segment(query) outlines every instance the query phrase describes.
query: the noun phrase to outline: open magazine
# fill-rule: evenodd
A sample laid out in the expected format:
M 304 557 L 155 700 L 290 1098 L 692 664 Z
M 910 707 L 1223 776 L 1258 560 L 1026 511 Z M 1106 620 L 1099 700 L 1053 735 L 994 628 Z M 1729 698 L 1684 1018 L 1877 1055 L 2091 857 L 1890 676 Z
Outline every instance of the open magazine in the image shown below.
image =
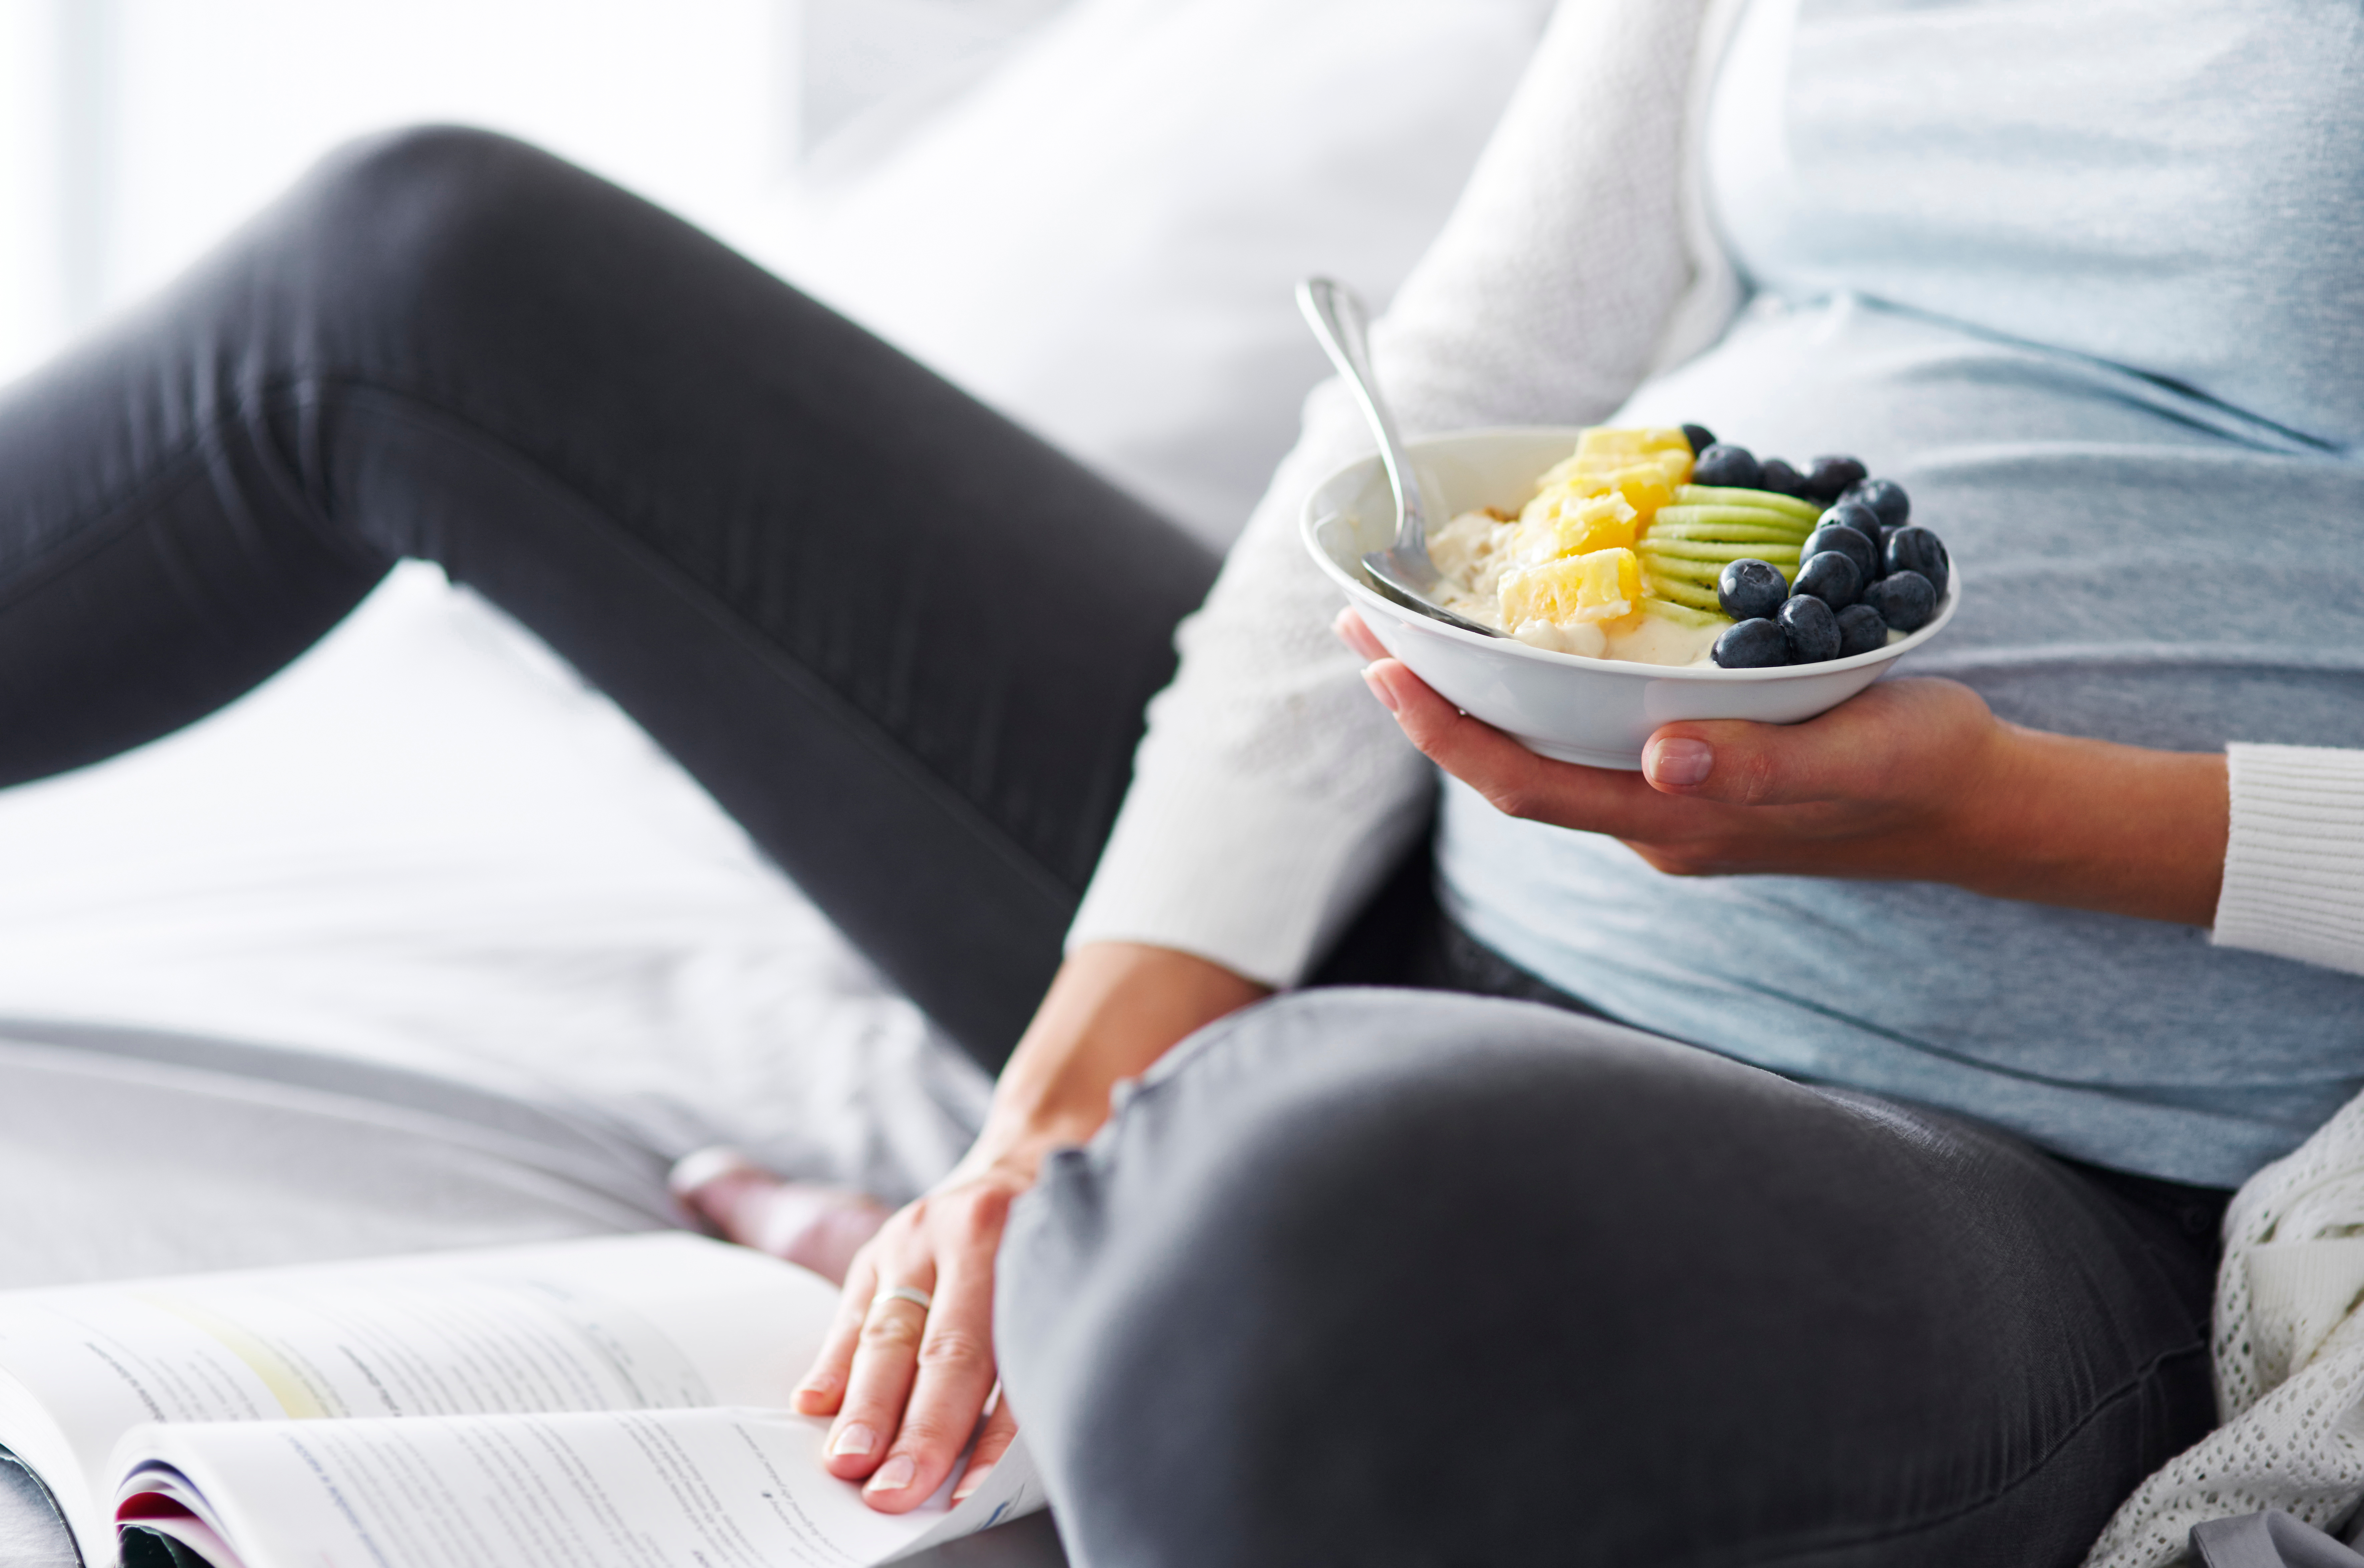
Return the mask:
M 826 1423 L 789 1413 L 789 1392 L 820 1349 L 838 1293 L 820 1276 L 745 1249 L 677 1233 L 0 1294 L 0 1444 L 43 1483 L 90 1568 L 203 1561 L 216 1568 L 472 1568 L 493 1562 L 592 1568 L 844 1568 L 887 1562 L 1043 1507 L 1043 1489 L 1016 1446 L 964 1503 L 948 1505 L 959 1470 L 923 1507 L 900 1517 L 877 1514 L 820 1464 Z

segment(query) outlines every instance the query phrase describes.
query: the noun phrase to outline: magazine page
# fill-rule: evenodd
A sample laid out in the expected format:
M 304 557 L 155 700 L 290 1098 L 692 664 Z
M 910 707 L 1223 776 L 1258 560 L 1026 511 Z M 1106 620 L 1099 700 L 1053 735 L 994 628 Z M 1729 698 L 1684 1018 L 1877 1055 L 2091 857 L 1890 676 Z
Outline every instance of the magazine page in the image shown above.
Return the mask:
M 959 1471 L 918 1511 L 897 1517 L 873 1512 L 854 1485 L 828 1476 L 820 1461 L 827 1423 L 776 1411 L 711 1408 L 629 1413 L 145 1428 L 128 1436 L 116 1456 L 121 1519 L 171 1536 L 220 1568 L 839 1568 L 885 1562 L 1043 1506 L 1042 1491 L 1021 1450 L 1015 1447 L 960 1507 L 948 1505 Z
M 175 1423 L 674 1408 L 717 1404 L 784 1407 L 834 1312 L 837 1291 L 820 1277 L 761 1254 L 680 1232 L 0 1295 L 0 1440 L 48 1484 L 89 1562 L 112 1560 L 110 1451 L 129 1429 L 147 1422 Z

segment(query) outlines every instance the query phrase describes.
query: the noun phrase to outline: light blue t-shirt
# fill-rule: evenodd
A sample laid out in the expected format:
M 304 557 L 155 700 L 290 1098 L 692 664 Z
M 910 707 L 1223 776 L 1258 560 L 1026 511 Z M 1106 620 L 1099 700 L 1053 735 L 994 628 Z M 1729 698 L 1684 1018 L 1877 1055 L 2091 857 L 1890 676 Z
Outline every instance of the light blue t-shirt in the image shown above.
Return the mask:
M 2364 748 L 2364 6 L 2315 0 L 1756 0 L 1721 77 L 1707 159 L 1712 208 L 1756 298 L 1718 347 L 1639 392 L 1620 423 L 1700 422 L 1766 456 L 1850 451 L 1910 488 L 1916 516 L 1947 539 L 1963 589 L 1957 618 L 1909 669 L 1965 681 L 2011 721 L 2150 747 L 2210 751 L 2233 740 Z M 1446 904 L 1480 940 L 1617 1018 L 1790 1073 L 1954 1107 L 2069 1155 L 2160 1177 L 2229 1186 L 2291 1148 L 2364 1085 L 2364 978 L 2213 945 L 2199 929 L 1988 899 L 1943 886 L 1787 878 L 1668 879 L 1610 840 L 1514 821 L 1449 784 L 1439 838 Z

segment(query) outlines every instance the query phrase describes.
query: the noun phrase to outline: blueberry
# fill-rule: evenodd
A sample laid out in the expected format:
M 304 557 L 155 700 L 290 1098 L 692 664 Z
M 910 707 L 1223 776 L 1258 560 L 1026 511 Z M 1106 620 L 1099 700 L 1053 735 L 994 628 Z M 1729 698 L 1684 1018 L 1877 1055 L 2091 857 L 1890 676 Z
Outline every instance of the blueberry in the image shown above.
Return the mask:
M 1825 521 L 1818 526 L 1806 540 L 1801 554 L 1805 560 L 1826 550 L 1836 550 L 1845 555 L 1857 566 L 1859 582 L 1868 582 L 1882 574 L 1879 550 L 1872 536 L 1849 524 Z
M 1868 472 L 1859 461 L 1852 457 L 1826 455 L 1813 458 L 1806 470 L 1805 498 L 1827 505 L 1836 500 L 1845 490 L 1866 478 Z
M 1917 572 L 1906 570 L 1892 572 L 1863 591 L 1863 602 L 1876 610 L 1889 628 L 1901 632 L 1910 633 L 1926 625 L 1935 613 L 1937 595 L 1926 577 Z
M 1842 502 L 1865 506 L 1877 515 L 1881 528 L 1893 528 L 1904 526 L 1910 516 L 1911 505 L 1909 496 L 1901 485 L 1890 479 L 1868 479 L 1849 487 L 1838 499 Z
M 1727 563 L 1719 573 L 1718 595 L 1721 607 L 1737 622 L 1773 617 L 1790 592 L 1789 584 L 1779 570 L 1764 560 L 1745 558 Z
M 1787 495 L 1801 496 L 1805 480 L 1794 467 L 1782 459 L 1773 458 L 1763 461 L 1760 488 Z
M 1763 477 L 1763 469 L 1755 456 L 1745 448 L 1723 443 L 1713 443 L 1699 455 L 1694 465 L 1691 483 L 1705 486 L 1745 488 L 1760 488 Z
M 1888 628 L 1879 611 L 1868 604 L 1857 603 L 1838 613 L 1836 622 L 1840 635 L 1839 657 L 1845 658 L 1873 651 L 1884 646 L 1887 639 Z
M 1815 597 L 1835 610 L 1854 604 L 1863 585 L 1863 573 L 1847 554 L 1834 550 L 1807 555 L 1793 586 L 1795 594 Z
M 1856 503 L 1843 501 L 1827 508 L 1817 520 L 1817 528 L 1833 527 L 1850 528 L 1878 547 L 1884 535 L 1877 516 L 1867 507 Z M 1879 575 L 1879 571 L 1875 570 L 1868 575 Z
M 1941 540 L 1933 531 L 1913 524 L 1888 532 L 1884 547 L 1884 562 L 1889 573 L 1912 571 L 1925 578 L 1937 595 L 1942 596 L 1949 578 L 1949 560 Z
M 1680 427 L 1689 444 L 1695 458 L 1716 442 L 1712 431 L 1701 425 L 1686 423 Z
M 1718 666 L 1738 669 L 1779 666 L 1790 662 L 1789 645 L 1781 627 L 1770 618 L 1756 617 L 1741 620 L 1720 635 L 1711 653 Z
M 1837 657 L 1841 647 L 1841 635 L 1835 616 L 1825 602 L 1811 595 L 1795 594 L 1782 605 L 1778 618 L 1790 651 L 1790 663 L 1822 662 Z

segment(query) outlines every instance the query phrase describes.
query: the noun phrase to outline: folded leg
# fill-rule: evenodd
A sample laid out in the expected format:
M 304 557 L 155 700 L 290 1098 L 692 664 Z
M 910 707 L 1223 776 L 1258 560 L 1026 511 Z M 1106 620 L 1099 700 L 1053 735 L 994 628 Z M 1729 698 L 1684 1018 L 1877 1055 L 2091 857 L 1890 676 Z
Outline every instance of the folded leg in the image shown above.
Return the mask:
M 877 963 L 984 1061 L 998 1061 L 1038 998 L 1127 780 L 1143 705 L 1172 671 L 1171 629 L 1212 581 L 1210 552 L 1086 470 L 690 227 L 578 170 L 503 138 L 442 129 L 385 137 L 339 154 L 165 294 L 74 353 L 0 394 L 0 784 L 100 760 L 211 712 L 292 660 L 351 608 L 398 556 L 427 557 L 505 607 L 600 685 L 688 768 Z
M 1089 1149 L 1059 1156 L 1015 1216 L 1004 1250 L 998 1329 L 1005 1375 L 1079 1564 L 1396 1564 L 2070 1568 L 2126 1492 L 2213 1423 L 2207 1351 L 2211 1239 L 2001 1133 L 1866 1096 L 1819 1091 L 1678 1044 L 1536 1005 L 1438 994 L 1346 990 L 1306 994 L 1238 1015 L 1179 1048 Z

